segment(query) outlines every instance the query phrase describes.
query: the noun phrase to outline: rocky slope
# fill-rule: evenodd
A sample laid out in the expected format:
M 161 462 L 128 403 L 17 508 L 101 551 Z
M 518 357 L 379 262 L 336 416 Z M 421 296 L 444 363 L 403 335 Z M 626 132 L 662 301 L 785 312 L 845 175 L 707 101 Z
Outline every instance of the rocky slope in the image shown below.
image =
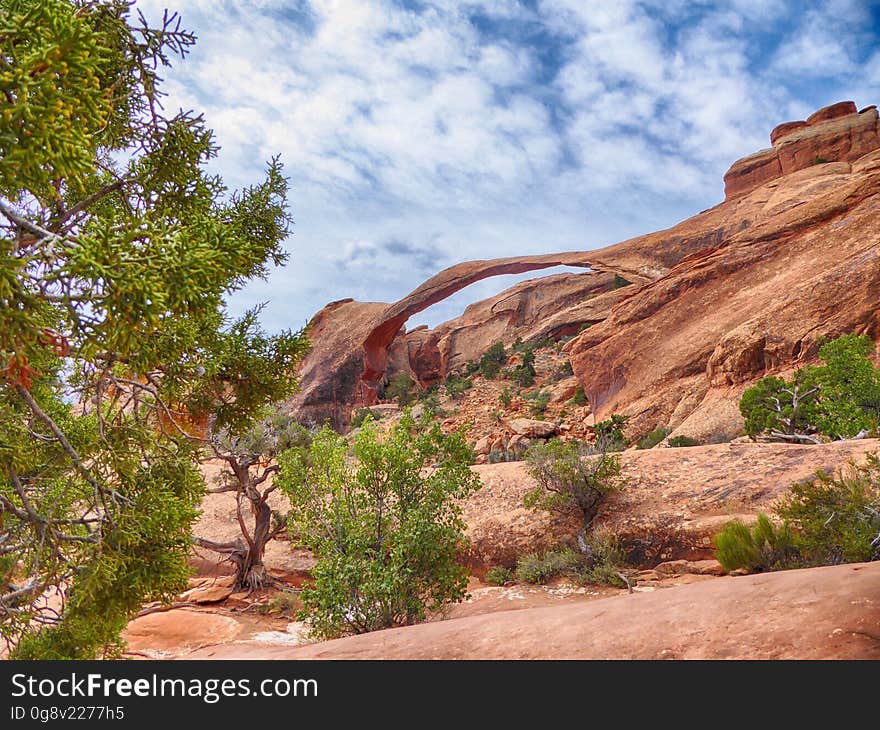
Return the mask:
M 305 417 L 345 425 L 354 405 L 376 403 L 380 384 L 396 371 L 410 372 L 424 387 L 478 355 L 496 341 L 570 335 L 586 324 L 593 325 L 568 345 L 574 370 L 598 418 L 615 411 L 630 414 L 633 434 L 666 424 L 698 436 L 736 428 L 738 415 L 732 405 L 746 385 L 770 371 L 790 369 L 815 358 L 820 339 L 849 331 L 876 333 L 880 327 L 875 303 L 880 289 L 880 231 L 876 224 L 880 195 L 880 131 L 876 107 L 856 111 L 854 102 L 842 102 L 815 112 L 806 121 L 781 124 L 771 134 L 772 148 L 735 162 L 725 176 L 726 201 L 669 229 L 593 251 L 466 262 L 442 271 L 396 304 L 339 302 L 326 306 L 315 318 L 310 332 L 314 347 L 302 370 L 302 389 L 290 406 Z M 561 264 L 586 267 L 589 271 L 529 281 L 469 308 L 462 316 L 433 329 L 404 330 L 409 317 L 475 281 L 493 275 L 535 270 Z

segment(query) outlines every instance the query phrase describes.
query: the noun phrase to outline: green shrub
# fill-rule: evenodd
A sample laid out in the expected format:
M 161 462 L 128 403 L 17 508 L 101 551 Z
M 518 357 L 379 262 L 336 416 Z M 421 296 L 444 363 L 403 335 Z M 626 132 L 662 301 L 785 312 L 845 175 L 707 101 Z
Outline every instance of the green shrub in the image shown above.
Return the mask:
M 506 462 L 521 461 L 522 457 L 520 453 L 514 450 L 508 449 L 494 449 L 489 452 L 487 459 L 489 464 L 501 463 Z
M 514 582 L 515 578 L 514 572 L 508 568 L 500 566 L 495 566 L 488 570 L 485 577 L 485 582 L 491 585 L 503 586 Z
M 669 428 L 663 427 L 658 427 L 642 437 L 637 441 L 636 446 L 637 449 L 649 449 L 654 447 L 665 439 L 670 432 Z
M 795 533 L 795 544 L 805 565 L 825 565 L 874 560 L 880 558 L 880 464 L 876 455 L 870 455 L 864 465 L 851 464 L 840 470 L 836 477 L 820 471 L 812 478 L 794 484 L 777 509 L 778 515 L 791 523 Z
M 627 581 L 623 579 L 621 572 L 626 566 L 625 557 L 616 540 L 610 536 L 594 534 L 587 539 L 587 552 L 590 556 L 588 569 L 583 576 L 583 582 L 596 585 L 607 585 L 617 587 L 629 587 Z
M 619 414 L 613 414 L 610 418 L 596 424 L 594 428 L 594 433 L 596 441 L 596 447 L 601 451 L 621 451 L 627 447 L 628 443 L 623 431 L 623 427 L 627 421 L 629 417 Z
M 553 377 L 554 382 L 562 380 L 567 378 L 573 376 L 573 368 L 570 360 L 566 359 L 557 369 Z
M 534 383 L 536 372 L 534 367 L 535 355 L 533 348 L 528 348 L 523 351 L 522 362 L 511 370 L 509 373 L 511 380 L 521 387 L 531 387 Z
M 834 439 L 852 437 L 862 431 L 875 432 L 880 422 L 880 369 L 875 368 L 869 358 L 875 347 L 868 337 L 848 334 L 826 343 L 818 351 L 824 365 L 800 369 L 788 380 L 773 376 L 766 377 L 744 392 L 739 407 L 745 421 L 745 433 L 753 438 L 764 433 L 781 440 L 815 440 L 812 434 L 821 434 Z
M 500 372 L 502 367 L 507 363 L 508 358 L 504 346 L 500 343 L 495 343 L 481 357 L 478 368 L 480 373 L 487 379 L 495 379 Z
M 583 555 L 568 547 L 564 547 L 542 553 L 532 553 L 522 556 L 517 563 L 516 576 L 518 581 L 531 584 L 544 584 L 556 578 L 565 577 L 576 579 L 582 576 L 587 569 Z
M 617 289 L 629 286 L 633 283 L 622 276 L 615 273 L 613 281 L 613 289 Z
M 502 419 L 502 413 L 494 411 L 489 414 L 489 419 L 494 423 L 500 423 Z
M 355 437 L 353 446 L 326 426 L 316 435 L 308 448 L 295 448 L 281 454 L 275 483 L 290 500 L 290 538 L 310 549 L 318 561 L 312 571 L 314 582 L 300 593 L 305 608 L 300 617 L 310 622 L 312 634 L 322 639 L 423 621 L 427 614 L 465 598 L 469 572 L 457 562 L 466 541 L 461 502 L 480 486 L 479 477 L 468 467 L 474 456 L 460 432 L 445 436 L 436 421 L 415 420 L 407 410 L 398 424 L 381 439 L 375 427 L 368 421 Z
M 764 513 L 758 515 L 756 523 L 750 528 L 739 520 L 729 521 L 715 537 L 716 558 L 726 570 L 747 569 L 750 573 L 789 567 L 795 562 L 797 553 L 795 548 L 791 531 L 787 523 L 777 528 Z
M 476 361 L 466 363 L 464 371 L 465 375 L 468 376 L 475 374 L 480 371 L 480 363 Z
M 385 387 L 384 396 L 386 399 L 396 401 L 401 407 L 405 407 L 415 400 L 415 389 L 416 385 L 410 375 L 404 372 L 399 372 L 393 376 Z
M 456 399 L 460 398 L 466 391 L 473 387 L 473 382 L 471 378 L 462 376 L 455 374 L 451 374 L 445 382 L 446 392 L 451 398 Z
M 587 543 L 585 552 L 579 552 L 570 547 L 565 546 L 539 553 L 531 553 L 523 556 L 519 559 L 516 570 L 516 578 L 521 582 L 532 584 L 543 584 L 558 578 L 566 578 L 581 584 L 607 585 L 622 587 L 627 585 L 620 573 L 624 562 L 623 556 L 613 540 L 606 537 L 592 537 Z
M 511 404 L 513 396 L 508 388 L 504 388 L 499 397 L 499 400 L 501 404 L 506 410 Z
M 551 394 L 546 391 L 536 391 L 526 396 L 526 398 L 530 404 L 529 410 L 531 415 L 538 416 L 544 414 L 551 398 Z
M 269 603 L 260 604 L 256 611 L 262 614 L 280 614 L 286 617 L 293 617 L 298 613 L 303 610 L 303 603 L 301 599 L 299 591 L 282 590 L 270 599 Z
M 350 425 L 352 429 L 355 429 L 361 427 L 368 417 L 373 420 L 381 420 L 381 415 L 368 408 L 358 408 L 352 417 Z
M 669 439 L 667 443 L 671 447 L 675 448 L 686 447 L 691 447 L 700 445 L 701 441 L 685 435 L 679 435 Z
M 582 386 L 578 386 L 578 387 L 574 395 L 569 402 L 571 405 L 581 407 L 587 404 L 587 399 L 584 391 Z
M 524 499 L 526 507 L 555 510 L 565 512 L 576 510 L 580 512 L 583 523 L 581 534 L 583 540 L 601 504 L 611 492 L 623 486 L 619 457 L 601 453 L 595 456 L 588 444 L 574 441 L 563 442 L 557 439 L 552 439 L 546 443 L 530 448 L 526 454 L 529 474 L 537 481 L 537 486 L 526 494 Z

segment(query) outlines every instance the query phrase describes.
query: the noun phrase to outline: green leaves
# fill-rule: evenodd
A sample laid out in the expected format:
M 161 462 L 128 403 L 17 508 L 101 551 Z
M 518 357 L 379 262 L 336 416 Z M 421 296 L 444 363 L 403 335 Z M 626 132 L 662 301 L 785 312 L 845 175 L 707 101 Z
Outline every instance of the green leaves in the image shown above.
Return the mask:
M 740 411 L 744 417 L 746 434 L 753 437 L 763 433 L 795 435 L 819 433 L 832 438 L 849 438 L 864 430 L 870 432 L 876 430 L 880 421 L 880 371 L 872 365 L 869 357 L 874 348 L 870 338 L 848 334 L 827 343 L 818 352 L 825 364 L 796 371 L 789 380 L 769 375 L 744 392 L 740 402 Z
M 581 513 L 585 530 L 589 527 L 605 497 L 625 484 L 620 477 L 621 467 L 619 456 L 603 452 L 598 454 L 585 444 L 574 441 L 564 442 L 558 439 L 552 439 L 546 443 L 532 447 L 525 455 L 529 472 L 538 484 L 535 488 L 525 494 L 524 503 L 526 507 L 567 512 L 575 509 Z
M 436 422 L 415 421 L 408 412 L 381 440 L 373 422 L 366 421 L 350 449 L 345 439 L 326 427 L 316 435 L 308 449 L 294 449 L 280 456 L 281 472 L 277 482 L 291 501 L 291 537 L 310 548 L 318 559 L 314 586 L 304 590 L 302 597 L 314 633 L 324 638 L 422 621 L 428 613 L 464 596 L 468 572 L 457 563 L 457 555 L 465 540 L 460 501 L 480 486 L 478 478 L 468 466 L 473 456 L 460 434 L 444 436 Z
M 166 599 L 184 585 L 195 507 L 204 485 L 196 467 L 200 456 L 195 446 L 211 427 L 246 432 L 262 417 L 266 406 L 292 393 L 295 367 L 308 345 L 302 333 L 265 334 L 254 310 L 235 322 L 225 314 L 225 297 L 287 258 L 283 246 L 291 224 L 286 202 L 287 184 L 278 158 L 269 161 L 265 181 L 230 194 L 220 178 L 204 169 L 218 150 L 203 116 L 188 110 L 166 117 L 158 69 L 185 53 L 195 40 L 167 11 L 159 28 L 132 19 L 129 1 L 4 0 L 0 5 L 0 483 L 0 559 L 0 568 L 0 633 L 19 647 L 19 656 L 88 657 L 116 644 L 121 628 L 143 600 Z M 37 597 L 62 585 L 69 594 L 62 617 L 52 616 Z

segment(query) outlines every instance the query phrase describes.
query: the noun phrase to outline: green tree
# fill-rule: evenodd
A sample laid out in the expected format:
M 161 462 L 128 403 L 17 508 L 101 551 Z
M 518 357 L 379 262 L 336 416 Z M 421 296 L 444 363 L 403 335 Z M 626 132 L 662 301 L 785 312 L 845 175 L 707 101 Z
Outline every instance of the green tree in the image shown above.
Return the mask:
M 745 391 L 740 401 L 740 411 L 745 421 L 745 433 L 753 438 L 758 435 L 765 432 L 785 440 L 816 441 L 808 435 L 815 430 L 819 393 L 813 369 L 799 371 L 789 380 L 773 376 L 764 377 L 754 386 Z
M 502 343 L 495 343 L 483 354 L 479 362 L 479 371 L 486 379 L 495 379 L 500 372 L 502 367 L 507 363 L 507 354 Z
M 525 495 L 524 502 L 526 507 L 568 512 L 575 510 L 581 514 L 582 526 L 577 536 L 577 541 L 581 552 L 589 552 L 589 542 L 587 535 L 601 505 L 608 495 L 624 486 L 619 456 L 602 452 L 597 454 L 590 445 L 582 442 L 554 439 L 533 447 L 526 454 L 527 467 L 530 474 L 537 482 L 537 486 Z
M 824 364 L 797 370 L 789 380 L 769 375 L 744 392 L 740 402 L 740 411 L 745 420 L 745 433 L 753 438 L 764 433 L 777 440 L 814 443 L 819 441 L 815 434 L 821 434 L 835 439 L 849 438 L 876 430 L 880 421 L 880 370 L 874 367 L 869 357 L 875 348 L 869 337 L 847 334 L 820 347 L 819 355 Z
M 474 456 L 460 433 L 444 436 L 438 424 L 425 418 L 417 422 L 408 411 L 382 441 L 369 419 L 356 436 L 350 453 L 348 442 L 327 427 L 317 434 L 308 449 L 292 449 L 281 455 L 278 481 L 291 503 L 290 528 L 292 538 L 308 547 L 317 558 L 313 585 L 303 590 L 304 616 L 310 620 L 313 633 L 324 638 L 420 622 L 427 614 L 465 597 L 468 571 L 456 561 L 465 540 L 460 501 L 480 486 L 478 477 L 468 466 Z
M 399 372 L 392 377 L 385 388 L 384 395 L 387 399 L 396 401 L 402 407 L 409 405 L 415 400 L 415 389 L 416 385 L 410 375 L 404 372 Z
M 231 194 L 204 166 L 218 152 L 202 117 L 189 111 L 168 115 L 162 110 L 159 70 L 190 49 L 195 37 L 180 28 L 176 15 L 166 13 L 160 27 L 152 28 L 123 1 L 5 0 L 0 4 L 0 285 L 0 632 L 19 658 L 88 658 L 118 650 L 120 630 L 145 601 L 167 600 L 186 586 L 193 525 L 204 484 L 197 468 L 206 436 L 215 430 L 244 428 L 268 399 L 283 398 L 296 385 L 291 373 L 305 342 L 294 333 L 263 339 L 254 329 L 254 312 L 233 323 L 224 312 L 227 295 L 286 259 L 281 244 L 289 231 L 285 180 L 275 159 L 262 183 Z
M 871 432 L 876 430 L 880 424 L 880 370 L 873 366 L 870 357 L 874 350 L 874 344 L 868 337 L 847 334 L 823 345 L 819 353 L 824 365 L 816 369 L 815 376 L 820 389 L 821 399 L 816 424 L 819 431 L 833 438 L 850 438 L 861 431 Z

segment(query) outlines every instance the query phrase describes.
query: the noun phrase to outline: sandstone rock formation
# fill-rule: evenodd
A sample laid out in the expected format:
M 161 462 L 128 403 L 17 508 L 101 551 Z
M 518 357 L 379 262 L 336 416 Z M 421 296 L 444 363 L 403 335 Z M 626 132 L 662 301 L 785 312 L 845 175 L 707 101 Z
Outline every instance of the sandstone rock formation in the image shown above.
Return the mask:
M 376 632 L 303 646 L 266 645 L 255 642 L 228 643 L 196 651 L 186 658 L 241 659 L 258 657 L 265 659 L 799 659 L 880 659 L 880 615 L 876 600 L 880 587 L 880 563 L 873 562 L 736 577 L 710 578 L 694 583 L 646 592 L 541 607 L 481 614 Z
M 823 108 L 813 114 L 805 121 L 786 122 L 777 126 L 770 134 L 772 147 L 749 156 L 734 163 L 724 177 L 726 200 L 737 197 L 781 176 L 825 162 L 851 162 L 880 147 L 880 131 L 877 108 L 873 106 L 857 112 L 854 102 L 846 101 Z
M 787 370 L 815 359 L 820 339 L 851 331 L 876 334 L 880 328 L 876 304 L 880 284 L 878 208 L 880 201 L 880 136 L 876 107 L 856 111 L 854 102 L 842 102 L 818 111 L 806 120 L 778 125 L 771 134 L 772 148 L 735 162 L 726 176 L 726 201 L 669 229 L 592 251 L 468 262 L 444 270 L 393 305 L 345 300 L 328 305 L 314 317 L 309 331 L 314 346 L 301 369 L 302 388 L 290 406 L 305 419 L 345 426 L 355 405 L 375 404 L 380 384 L 395 372 L 405 371 L 425 387 L 479 355 L 495 342 L 573 334 L 584 324 L 593 325 L 567 346 L 572 365 L 598 420 L 613 412 L 628 413 L 633 437 L 662 424 L 696 437 L 734 435 L 742 425 L 735 404 L 745 386 L 769 372 Z M 407 318 L 474 282 L 492 275 L 536 270 L 556 265 L 588 267 L 584 274 L 565 274 L 525 282 L 467 309 L 463 315 L 436 328 L 405 331 Z M 621 277 L 634 285 L 615 288 Z

